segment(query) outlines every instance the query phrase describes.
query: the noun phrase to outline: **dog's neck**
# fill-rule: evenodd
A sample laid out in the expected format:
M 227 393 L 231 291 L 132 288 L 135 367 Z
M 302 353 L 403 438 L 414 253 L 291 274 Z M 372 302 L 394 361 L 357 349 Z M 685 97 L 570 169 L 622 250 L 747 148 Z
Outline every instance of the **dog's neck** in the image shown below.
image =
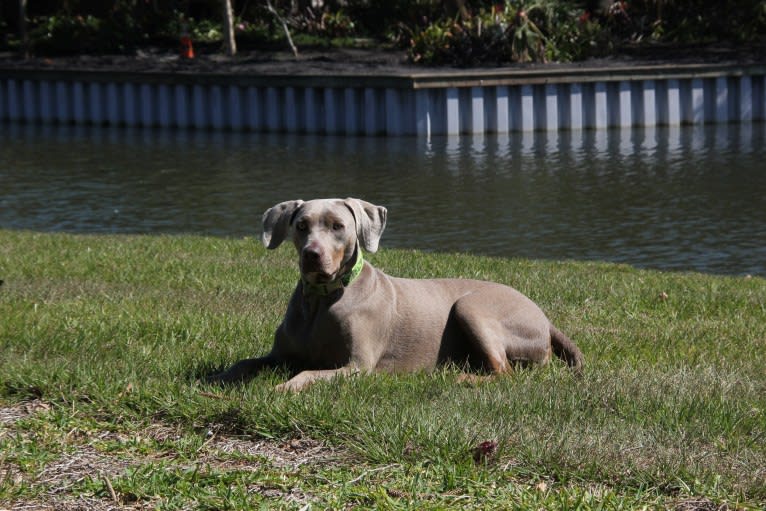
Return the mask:
M 338 290 L 348 286 L 358 277 L 362 270 L 364 265 L 364 260 L 361 248 L 357 245 L 354 256 L 346 265 L 346 267 L 351 266 L 347 271 L 343 272 L 335 279 L 331 281 L 322 283 L 310 283 L 305 278 L 301 278 L 303 292 L 304 296 L 314 295 L 317 296 L 326 296 Z

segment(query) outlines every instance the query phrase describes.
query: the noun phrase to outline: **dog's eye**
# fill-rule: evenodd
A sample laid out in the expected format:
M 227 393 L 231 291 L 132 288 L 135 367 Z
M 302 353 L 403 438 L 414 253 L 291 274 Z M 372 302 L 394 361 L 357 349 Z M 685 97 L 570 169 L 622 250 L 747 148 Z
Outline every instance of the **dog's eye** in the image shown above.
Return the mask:
M 335 222 L 337 223 L 333 223 L 332 228 L 335 231 L 341 231 L 345 228 L 343 224 L 339 223 Z
M 302 232 L 306 231 L 308 227 L 305 221 L 301 221 L 297 222 L 295 227 L 297 231 Z

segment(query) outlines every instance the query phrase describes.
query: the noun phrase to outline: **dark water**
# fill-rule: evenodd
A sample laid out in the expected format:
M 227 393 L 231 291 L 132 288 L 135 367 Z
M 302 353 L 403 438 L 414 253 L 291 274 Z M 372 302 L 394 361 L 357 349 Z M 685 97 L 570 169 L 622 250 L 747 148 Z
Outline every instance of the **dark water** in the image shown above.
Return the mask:
M 355 196 L 389 207 L 389 223 L 381 245 L 437 251 L 461 251 L 511 257 L 620 261 L 643 267 L 718 273 L 766 275 L 766 130 L 764 124 L 664 129 L 647 129 L 431 139 L 322 137 L 58 127 L 46 128 L 0 124 L 0 228 L 91 233 L 200 233 L 224 236 L 258 235 L 262 211 L 275 203 L 286 199 Z

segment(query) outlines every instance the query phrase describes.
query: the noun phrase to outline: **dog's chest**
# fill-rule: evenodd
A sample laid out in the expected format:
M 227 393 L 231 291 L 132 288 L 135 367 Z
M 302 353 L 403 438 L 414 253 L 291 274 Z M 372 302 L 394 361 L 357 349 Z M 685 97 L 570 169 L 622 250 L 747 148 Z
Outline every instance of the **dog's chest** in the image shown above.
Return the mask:
M 343 315 L 337 314 L 332 305 L 322 302 L 314 302 L 310 299 L 300 299 L 292 303 L 284 320 L 283 327 L 286 342 L 291 356 L 312 367 L 325 368 L 332 368 L 344 365 L 349 361 L 351 354 L 351 338 Z

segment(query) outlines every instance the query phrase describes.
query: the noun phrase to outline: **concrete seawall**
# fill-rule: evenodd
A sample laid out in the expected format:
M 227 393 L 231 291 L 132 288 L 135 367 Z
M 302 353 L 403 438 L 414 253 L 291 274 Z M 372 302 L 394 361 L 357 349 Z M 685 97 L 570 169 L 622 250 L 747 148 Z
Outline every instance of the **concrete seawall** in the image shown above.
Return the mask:
M 445 135 L 545 131 L 761 121 L 766 120 L 766 65 L 713 65 L 691 64 L 680 66 L 630 66 L 599 69 L 556 67 L 533 70 L 501 69 L 426 71 L 372 75 L 281 75 L 193 73 L 139 73 L 26 69 L 0 69 L 0 120 L 27 123 L 97 125 L 352 135 Z

